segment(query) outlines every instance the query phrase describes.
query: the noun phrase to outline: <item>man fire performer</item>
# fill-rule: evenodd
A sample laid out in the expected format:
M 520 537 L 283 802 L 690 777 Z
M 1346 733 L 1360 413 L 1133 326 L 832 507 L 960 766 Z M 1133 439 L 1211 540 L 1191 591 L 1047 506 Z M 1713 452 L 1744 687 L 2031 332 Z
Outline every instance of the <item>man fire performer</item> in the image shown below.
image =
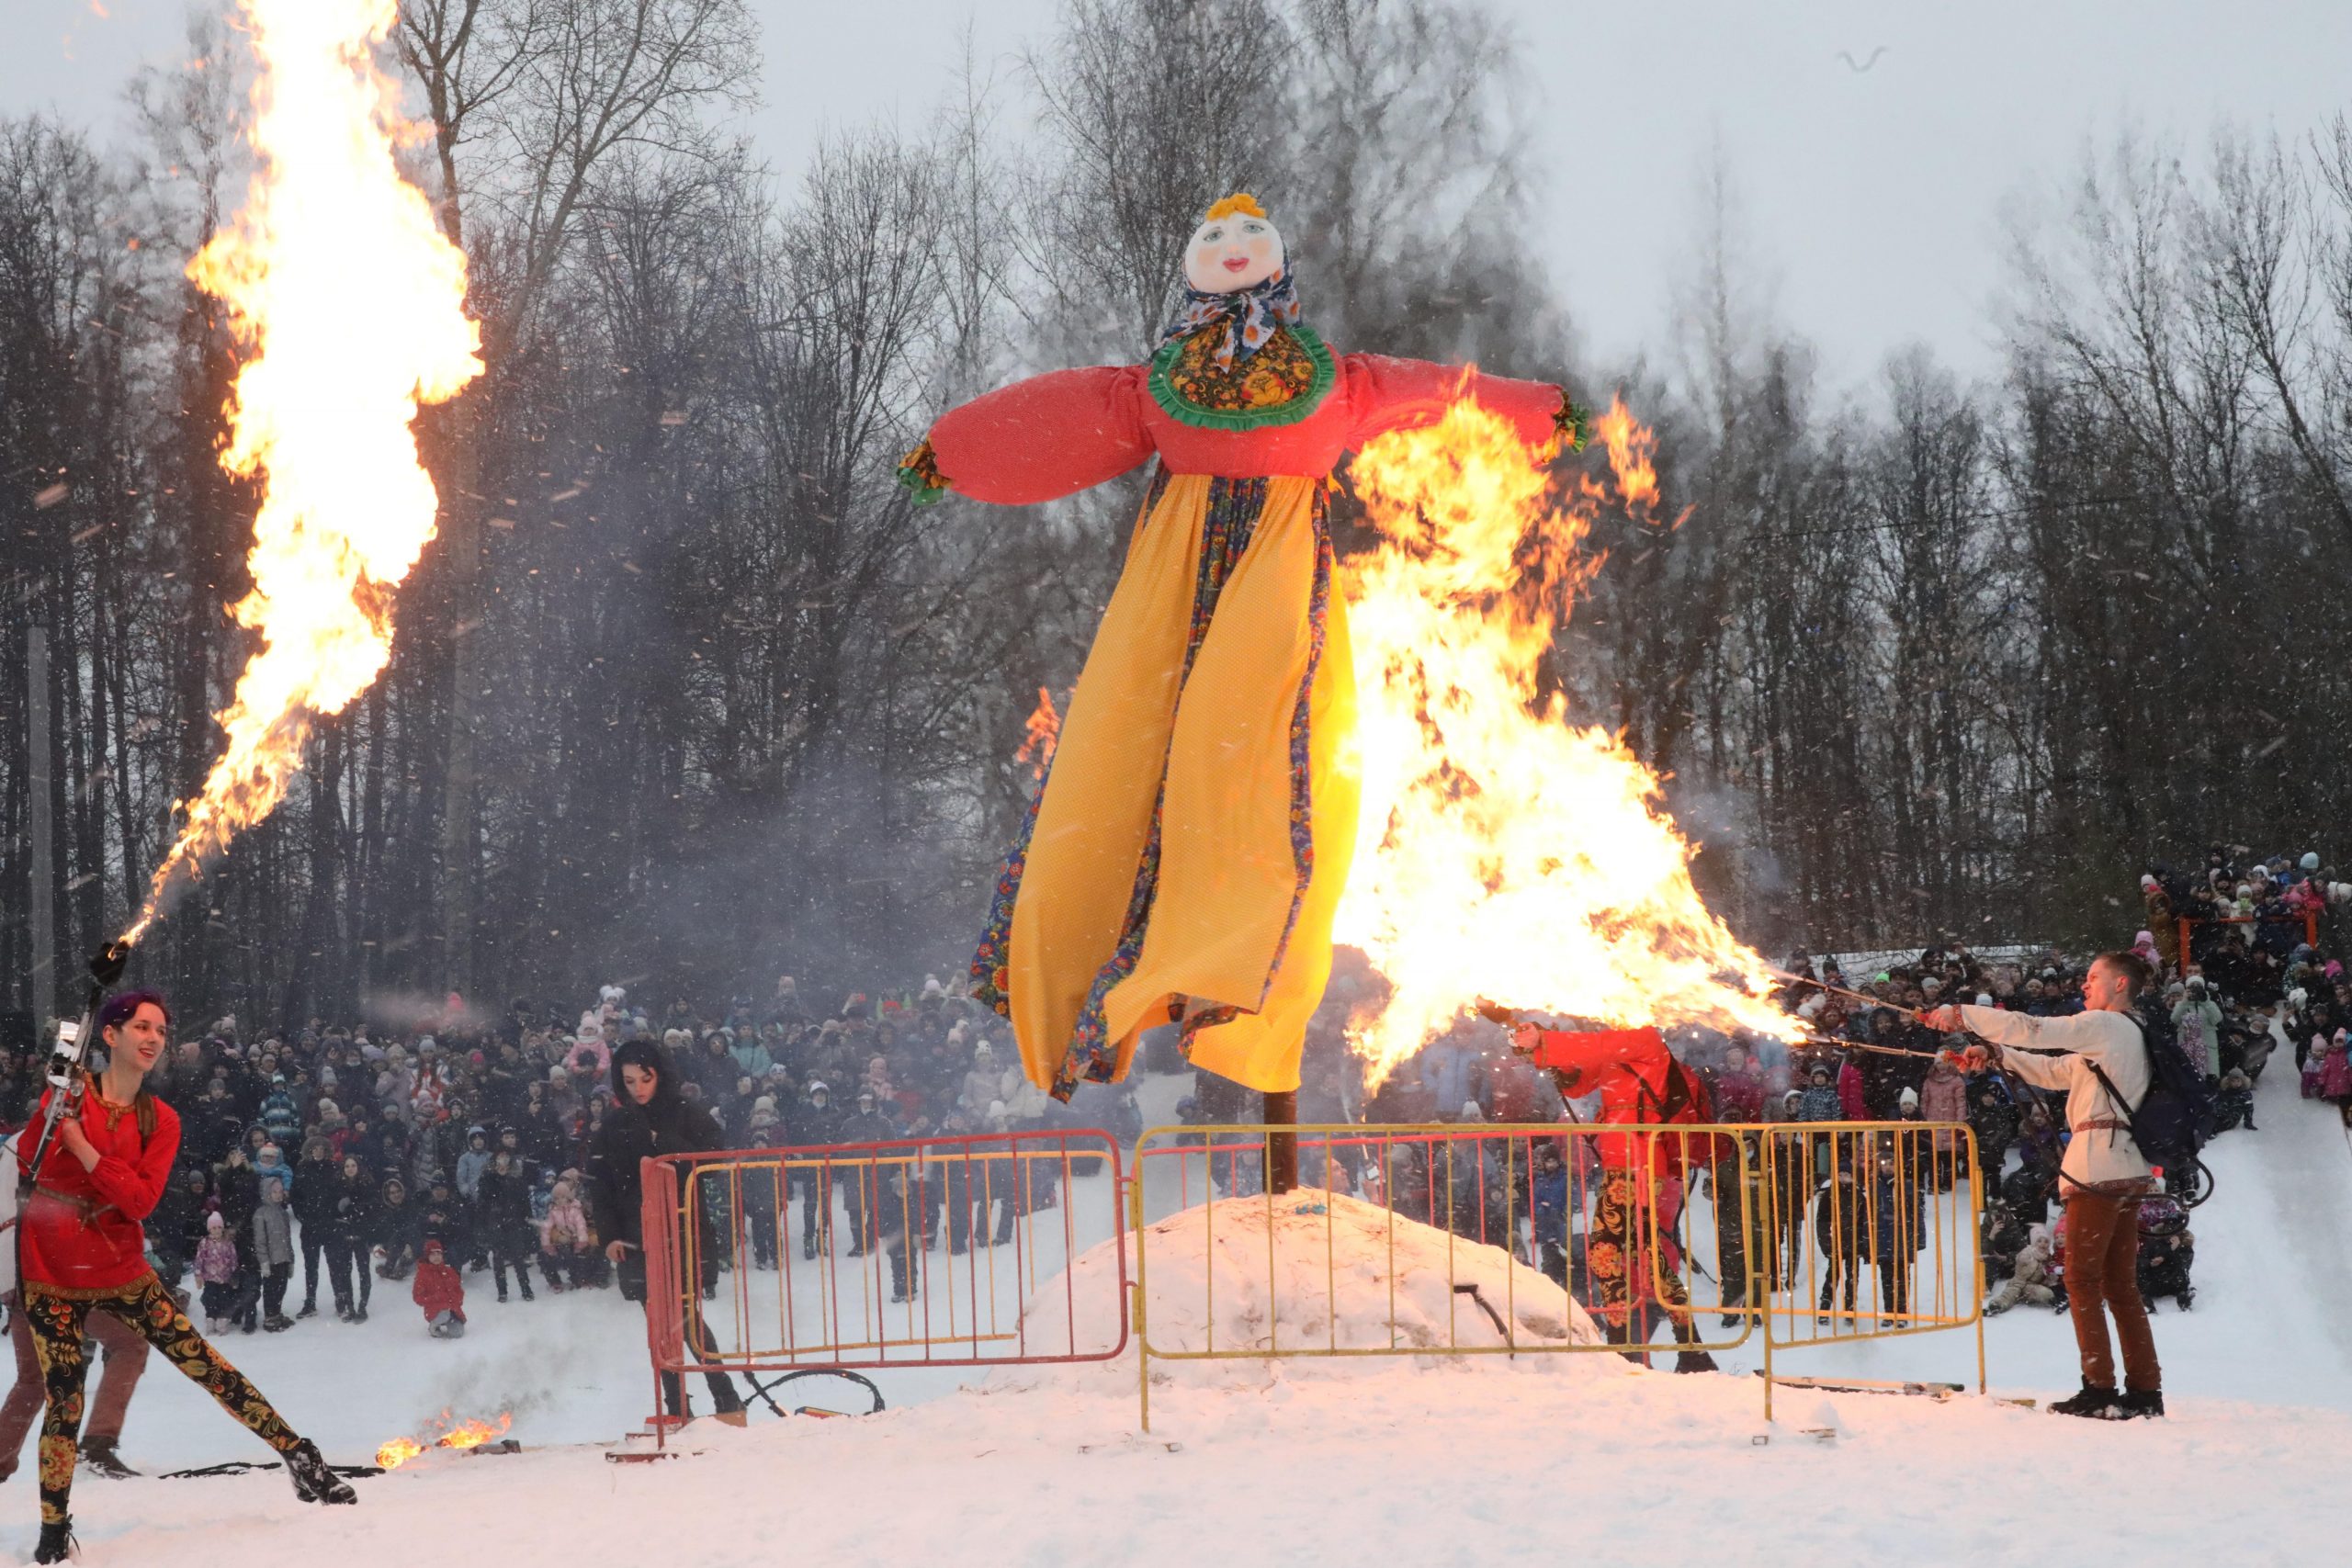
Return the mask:
M 2051 1407 L 2056 1413 L 2100 1419 L 2163 1416 L 2160 1364 L 2137 1281 L 2139 1203 L 2154 1186 L 2151 1170 L 2133 1138 L 2128 1117 L 2147 1095 L 2152 1077 L 2151 1060 L 2142 1027 L 2133 1017 L 2134 998 L 2153 986 L 2154 973 L 2140 954 L 2124 951 L 2100 954 L 2083 979 L 2085 1012 L 2047 1018 L 1977 1006 L 1946 1006 L 1923 1015 L 1928 1027 L 1947 1032 L 1966 1030 L 1992 1044 L 1971 1047 L 1962 1063 L 1973 1069 L 1981 1056 L 2039 1089 L 2065 1090 L 2070 1138 L 2060 1168 L 2066 1218 L 2067 1294 L 2081 1361 L 2083 1387 L 2077 1394 Z M 2105 1312 L 2112 1311 L 2126 1381 L 2119 1394 Z
M 39 1447 L 41 1529 L 36 1562 L 63 1562 L 72 1551 L 69 1504 L 84 1404 L 85 1324 L 93 1310 L 116 1317 L 213 1395 L 229 1413 L 280 1454 L 301 1501 L 342 1504 L 356 1501 L 351 1485 L 334 1474 L 313 1443 L 296 1435 L 265 1397 L 196 1330 L 147 1262 L 141 1221 L 155 1208 L 173 1168 L 181 1134 L 178 1116 L 142 1084 L 164 1047 L 171 1014 L 153 992 L 131 991 L 107 1000 L 96 1020 L 107 1059 L 102 1073 L 85 1074 L 79 1092 L 59 1123 L 54 1150 L 36 1173 L 20 1139 L 19 1164 L 36 1181 L 22 1209 L 19 1229 L 20 1300 L 44 1378 L 47 1406 Z
M 1654 1293 L 1660 1294 L 1675 1338 L 1682 1347 L 1674 1370 L 1686 1373 L 1715 1371 L 1712 1356 L 1692 1347 L 1699 1339 L 1672 1240 L 1682 1204 L 1686 1157 L 1704 1160 L 1712 1134 L 1696 1134 L 1686 1151 L 1670 1136 L 1627 1134 L 1598 1136 L 1594 1145 L 1602 1168 L 1600 1198 L 1588 1236 L 1588 1265 L 1603 1331 L 1612 1341 L 1631 1345 L 1644 1315 L 1635 1307 Z M 1602 1124 L 1658 1127 L 1680 1120 L 1708 1120 L 1703 1089 L 1673 1056 L 1654 1027 L 1573 1032 L 1545 1030 L 1523 1021 L 1513 1029 L 1513 1047 L 1553 1074 L 1565 1099 L 1600 1092 Z M 1626 1358 L 1645 1365 L 1646 1352 L 1628 1350 Z M 1653 1238 L 1661 1251 L 1655 1267 L 1647 1250 Z

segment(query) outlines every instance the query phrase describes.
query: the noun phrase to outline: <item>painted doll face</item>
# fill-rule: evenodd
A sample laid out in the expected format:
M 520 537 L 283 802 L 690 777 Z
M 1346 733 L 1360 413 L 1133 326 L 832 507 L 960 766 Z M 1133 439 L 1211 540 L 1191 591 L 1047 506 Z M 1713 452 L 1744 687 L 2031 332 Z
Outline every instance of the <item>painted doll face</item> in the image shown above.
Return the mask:
M 1270 220 L 1238 212 L 1205 221 L 1196 231 L 1186 251 L 1185 275 L 1192 287 L 1203 292 L 1219 293 L 1245 289 L 1277 275 L 1284 265 L 1283 239 Z

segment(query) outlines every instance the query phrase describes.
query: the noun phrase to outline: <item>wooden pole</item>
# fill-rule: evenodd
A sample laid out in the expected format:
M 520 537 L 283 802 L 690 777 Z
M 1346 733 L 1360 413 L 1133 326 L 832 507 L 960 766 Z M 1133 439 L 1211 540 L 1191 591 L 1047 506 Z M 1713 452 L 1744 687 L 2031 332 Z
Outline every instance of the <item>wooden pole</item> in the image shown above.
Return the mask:
M 1269 1134 L 1266 1142 L 1266 1182 L 1269 1191 L 1277 1195 L 1295 1190 L 1298 1182 L 1297 1137 L 1293 1134 Z M 1262 1121 L 1269 1127 L 1296 1127 L 1296 1090 L 1277 1093 L 1269 1091 L 1262 1094 Z

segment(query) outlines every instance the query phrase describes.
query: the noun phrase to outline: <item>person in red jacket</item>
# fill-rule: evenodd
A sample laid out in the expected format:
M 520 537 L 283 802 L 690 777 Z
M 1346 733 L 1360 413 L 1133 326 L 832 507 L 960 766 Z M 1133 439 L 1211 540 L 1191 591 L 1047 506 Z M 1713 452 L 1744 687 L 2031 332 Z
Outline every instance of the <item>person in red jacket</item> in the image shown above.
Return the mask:
M 445 1338 L 462 1337 L 467 1321 L 463 1311 L 464 1285 L 458 1270 L 446 1261 L 444 1240 L 435 1235 L 425 1239 L 423 1260 L 417 1264 L 413 1287 L 413 1300 L 423 1310 L 431 1336 Z
M 97 1017 L 107 1062 L 102 1073 L 86 1075 L 38 1173 L 30 1167 L 36 1137 L 19 1138 L 20 1217 L 17 1233 L 21 1303 L 42 1370 L 47 1404 L 39 1450 L 42 1529 L 35 1562 L 56 1562 L 71 1554 L 70 1489 L 76 1463 L 86 1372 L 85 1325 L 91 1311 L 104 1312 L 130 1326 L 281 1456 L 302 1501 L 348 1504 L 356 1500 L 351 1487 L 331 1471 L 313 1443 L 298 1436 L 266 1398 L 197 1331 L 146 1260 L 142 1222 L 155 1207 L 169 1179 L 179 1145 L 179 1119 L 171 1108 L 144 1089 L 143 1080 L 164 1047 L 170 1017 L 165 1002 L 153 992 L 132 991 L 109 999 Z M 42 1114 L 57 1089 L 43 1095 Z
M 1680 1256 L 1672 1241 L 1682 1203 L 1682 1163 L 1670 1144 L 1661 1150 L 1657 1139 L 1628 1134 L 1593 1139 L 1602 1169 L 1598 1203 L 1588 1235 L 1588 1266 L 1604 1334 L 1619 1343 L 1635 1343 L 1634 1325 L 1650 1297 L 1660 1293 L 1675 1339 L 1685 1347 L 1677 1358 L 1677 1372 L 1713 1371 L 1716 1365 L 1705 1351 L 1689 1348 L 1699 1338 L 1680 1274 Z M 1521 1022 L 1513 1032 L 1513 1047 L 1553 1074 L 1564 1098 L 1600 1092 L 1601 1125 L 1663 1125 L 1679 1066 L 1656 1028 L 1567 1032 Z M 1646 1352 L 1628 1351 L 1627 1359 L 1646 1365 Z M 1654 1259 L 1646 1244 L 1654 1235 L 1659 1250 Z

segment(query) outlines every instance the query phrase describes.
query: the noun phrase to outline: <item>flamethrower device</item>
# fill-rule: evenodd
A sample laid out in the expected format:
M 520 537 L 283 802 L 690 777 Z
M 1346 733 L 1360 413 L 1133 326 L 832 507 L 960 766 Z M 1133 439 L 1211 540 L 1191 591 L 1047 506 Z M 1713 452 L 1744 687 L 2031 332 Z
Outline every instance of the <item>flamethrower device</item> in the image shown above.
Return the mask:
M 107 991 L 119 982 L 131 950 L 129 941 L 119 938 L 102 946 L 87 964 L 91 984 L 85 1011 L 79 1021 L 61 1021 L 45 1068 L 45 1078 L 52 1089 L 35 1144 L 19 1178 L 19 1204 L 30 1195 L 64 1118 L 77 1112 L 86 1079 L 84 1068 L 88 1048 L 96 1031 L 96 1016 Z

